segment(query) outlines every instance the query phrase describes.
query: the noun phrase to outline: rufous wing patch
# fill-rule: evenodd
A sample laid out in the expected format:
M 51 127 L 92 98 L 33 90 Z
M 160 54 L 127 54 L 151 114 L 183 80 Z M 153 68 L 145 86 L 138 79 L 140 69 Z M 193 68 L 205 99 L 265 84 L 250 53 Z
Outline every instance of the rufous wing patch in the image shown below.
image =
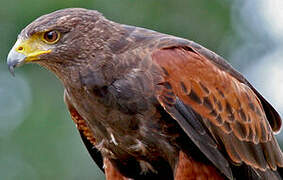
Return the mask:
M 159 84 L 166 82 L 167 87 L 171 87 L 171 92 L 175 97 L 173 99 L 177 97 L 187 106 L 191 108 L 202 117 L 202 122 L 210 132 L 213 137 L 221 146 L 223 145 L 230 159 L 237 164 L 245 163 L 253 167 L 263 171 L 270 168 L 275 170 L 277 166 L 283 167 L 283 156 L 278 144 L 274 137 L 273 132 L 269 123 L 261 102 L 255 91 L 247 84 L 243 83 L 226 71 L 218 67 L 213 62 L 197 52 L 193 48 L 175 47 L 156 50 L 152 54 L 153 61 L 159 66 L 162 72 L 167 72 L 162 75 L 163 79 Z M 160 98 L 167 91 L 164 87 L 157 90 L 156 95 L 160 101 L 161 105 L 168 109 L 164 100 Z M 170 103 L 172 107 L 175 104 Z M 273 148 L 273 152 L 269 151 Z

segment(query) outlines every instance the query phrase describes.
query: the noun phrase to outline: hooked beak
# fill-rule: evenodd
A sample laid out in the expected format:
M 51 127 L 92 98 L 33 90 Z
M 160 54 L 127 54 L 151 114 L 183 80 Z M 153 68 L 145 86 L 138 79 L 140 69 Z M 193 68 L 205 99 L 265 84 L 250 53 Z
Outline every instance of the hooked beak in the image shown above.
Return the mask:
M 47 54 L 51 52 L 50 47 L 46 44 L 39 40 L 35 37 L 31 37 L 31 38 L 24 40 L 20 38 L 17 41 L 13 47 L 10 51 L 7 58 L 7 62 L 9 70 L 14 77 L 14 71 L 15 67 L 17 67 L 25 63 L 40 60 L 40 56 L 44 54 Z
M 23 64 L 24 64 L 26 57 L 27 56 L 14 50 L 14 49 L 15 48 L 11 49 L 8 55 L 7 60 L 8 68 L 10 72 L 13 76 L 15 76 L 14 69 L 14 68 L 19 66 Z

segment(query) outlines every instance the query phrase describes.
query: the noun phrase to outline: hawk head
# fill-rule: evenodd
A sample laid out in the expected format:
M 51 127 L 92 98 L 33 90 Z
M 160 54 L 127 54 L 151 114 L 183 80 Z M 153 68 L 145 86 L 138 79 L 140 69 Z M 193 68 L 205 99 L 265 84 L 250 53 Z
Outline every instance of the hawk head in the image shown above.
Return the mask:
M 15 44 L 9 53 L 7 59 L 8 66 L 11 73 L 14 74 L 14 68 L 25 63 L 34 62 L 47 67 L 52 71 L 52 66 L 56 67 L 69 64 L 78 64 L 83 63 L 88 59 L 93 59 L 101 51 L 105 51 L 107 44 L 106 42 L 113 36 L 115 36 L 115 32 L 110 32 L 115 28 L 109 28 L 115 23 L 105 19 L 99 12 L 93 10 L 89 10 L 78 8 L 71 8 L 57 11 L 40 17 L 27 26 L 19 35 Z

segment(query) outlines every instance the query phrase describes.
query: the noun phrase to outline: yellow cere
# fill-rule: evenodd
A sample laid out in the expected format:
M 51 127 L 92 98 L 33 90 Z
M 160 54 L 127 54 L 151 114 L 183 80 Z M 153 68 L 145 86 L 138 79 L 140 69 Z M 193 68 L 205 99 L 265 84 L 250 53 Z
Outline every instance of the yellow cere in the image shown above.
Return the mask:
M 50 48 L 50 45 L 46 44 L 43 40 L 42 42 L 42 37 L 41 33 L 39 34 L 35 34 L 30 37 L 31 38 L 25 39 L 18 39 L 15 46 L 15 51 L 16 51 L 25 55 L 26 57 L 25 61 L 27 62 L 31 61 L 38 60 L 38 56 L 44 54 L 50 53 L 52 51 L 48 48 Z

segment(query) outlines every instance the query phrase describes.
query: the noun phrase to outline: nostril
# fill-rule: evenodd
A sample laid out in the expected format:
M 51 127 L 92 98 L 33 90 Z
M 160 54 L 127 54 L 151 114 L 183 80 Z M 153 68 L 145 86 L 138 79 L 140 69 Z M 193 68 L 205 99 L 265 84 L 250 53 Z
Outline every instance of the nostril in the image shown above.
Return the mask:
M 19 48 L 18 46 L 18 49 L 16 50 L 21 51 L 24 49 L 21 45 Z

